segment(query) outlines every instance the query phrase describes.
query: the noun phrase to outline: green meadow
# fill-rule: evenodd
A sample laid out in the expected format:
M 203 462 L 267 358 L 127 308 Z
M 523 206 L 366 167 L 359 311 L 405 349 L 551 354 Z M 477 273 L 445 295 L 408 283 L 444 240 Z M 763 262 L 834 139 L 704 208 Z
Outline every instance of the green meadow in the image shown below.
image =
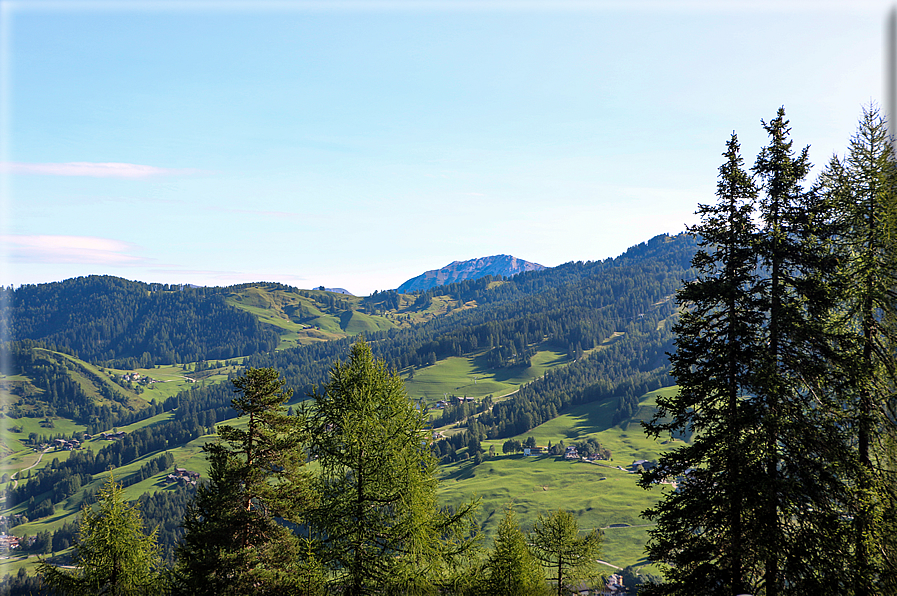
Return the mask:
M 530 367 L 521 366 L 502 369 L 490 369 L 485 366 L 483 353 L 462 357 L 450 357 L 429 366 L 414 369 L 412 378 L 411 368 L 403 370 L 401 375 L 404 380 L 409 397 L 415 400 L 421 400 L 430 405 L 449 396 L 481 398 L 490 395 L 497 399 L 517 390 L 519 386 L 539 378 L 548 370 L 571 363 L 565 351 L 553 348 L 547 348 L 539 351 L 532 357 Z
M 568 445 L 591 437 L 612 451 L 612 460 L 593 463 L 566 460 L 558 456 L 502 455 L 503 440 L 482 442 L 484 450 L 494 445 L 497 455 L 476 466 L 472 459 L 443 466 L 440 496 L 446 504 L 457 505 L 474 497 L 480 498 L 479 514 L 482 529 L 489 543 L 505 508 L 512 505 L 525 531 L 532 527 L 539 514 L 558 509 L 566 509 L 577 515 L 581 529 L 602 528 L 605 536 L 602 559 L 617 567 L 644 564 L 644 546 L 650 524 L 639 516 L 641 511 L 655 504 L 667 486 L 646 490 L 637 486 L 637 475 L 625 469 L 638 459 L 655 459 L 663 452 L 675 447 L 677 441 L 655 441 L 644 435 L 637 421 L 611 426 L 613 407 L 606 402 L 582 405 L 516 438 L 522 441 L 532 435 L 539 446 L 563 442 Z M 658 394 L 674 392 L 677 388 L 665 388 L 645 395 L 640 400 L 642 407 L 653 415 L 653 405 Z
M 325 307 L 314 298 L 322 298 L 330 293 L 319 290 L 305 290 L 304 294 L 276 287 L 255 286 L 246 288 L 227 297 L 226 303 L 251 313 L 261 321 L 277 328 L 280 336 L 279 350 L 319 341 L 325 341 L 365 333 L 389 329 L 397 325 L 388 317 L 365 314 L 353 309 L 362 299 L 352 296 L 338 294 L 338 299 L 350 305 L 349 310 L 341 310 L 335 307 Z

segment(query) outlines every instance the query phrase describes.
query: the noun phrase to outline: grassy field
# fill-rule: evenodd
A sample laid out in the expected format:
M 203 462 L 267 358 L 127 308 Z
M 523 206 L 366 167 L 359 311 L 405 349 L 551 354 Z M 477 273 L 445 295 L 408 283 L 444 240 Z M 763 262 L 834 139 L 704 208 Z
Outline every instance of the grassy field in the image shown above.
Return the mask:
M 319 290 L 286 290 L 279 287 L 254 286 L 246 288 L 227 297 L 227 303 L 253 314 L 262 322 L 276 327 L 280 334 L 279 350 L 315 342 L 331 340 L 362 333 L 388 329 L 397 326 L 390 316 L 373 316 L 353 309 L 362 301 L 356 296 L 336 295 L 341 303 L 350 305 L 348 309 L 325 305 L 330 293 Z
M 602 559 L 618 567 L 644 564 L 643 550 L 649 526 L 639 513 L 657 502 L 666 487 L 645 490 L 637 486 L 638 475 L 617 468 L 626 468 L 639 459 L 656 459 L 660 453 L 675 447 L 676 441 L 655 441 L 646 437 L 635 423 L 614 426 L 610 424 L 614 408 L 608 403 L 583 405 L 515 438 L 523 440 L 532 435 L 540 447 L 563 440 L 566 445 L 593 437 L 612 452 L 612 460 L 598 463 L 565 460 L 556 456 L 499 455 L 478 465 L 471 460 L 443 466 L 440 496 L 445 503 L 456 505 L 473 497 L 480 498 L 479 513 L 483 532 L 491 538 L 506 505 L 512 504 L 525 531 L 530 528 L 540 513 L 563 508 L 576 514 L 581 529 L 604 528 L 605 536 Z M 675 388 L 667 388 L 644 395 L 640 401 L 642 407 L 652 412 L 657 394 L 675 391 Z M 485 451 L 492 444 L 500 455 L 503 440 L 482 442 Z
M 565 351 L 554 349 L 542 349 L 533 356 L 530 367 L 517 367 L 495 370 L 491 370 L 485 367 L 483 354 L 461 357 L 452 357 L 441 360 L 433 365 L 414 370 L 412 379 L 410 369 L 405 369 L 402 373 L 408 395 L 415 400 L 421 400 L 430 405 L 449 396 L 481 398 L 490 394 L 497 398 L 513 392 L 520 386 L 541 377 L 547 370 L 571 363 Z

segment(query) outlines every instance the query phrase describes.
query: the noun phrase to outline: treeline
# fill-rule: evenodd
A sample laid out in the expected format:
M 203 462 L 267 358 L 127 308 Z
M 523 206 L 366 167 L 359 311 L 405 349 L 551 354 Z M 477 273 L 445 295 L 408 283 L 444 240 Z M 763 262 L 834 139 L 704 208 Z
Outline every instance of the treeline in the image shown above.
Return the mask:
M 159 363 L 191 362 L 207 359 L 225 359 L 275 349 L 279 341 L 277 332 L 250 314 L 228 305 L 220 288 L 196 288 L 134 282 L 111 276 L 87 276 L 46 284 L 20 286 L 14 290 L 4 289 L 7 295 L 2 316 L 11 326 L 9 338 L 38 340 L 73 350 L 81 358 L 119 368 L 147 368 Z
M 177 545 L 185 533 L 182 525 L 186 509 L 193 500 L 196 489 L 188 485 L 175 491 L 159 491 L 152 493 L 144 493 L 138 500 L 138 508 L 144 521 L 144 527 L 149 530 L 156 529 L 162 560 L 169 565 L 174 563 Z
M 650 391 L 674 384 L 668 373 L 665 355 L 672 347 L 673 337 L 669 331 L 660 330 L 650 339 L 642 337 L 622 340 L 566 367 L 548 371 L 543 377 L 523 386 L 515 395 L 488 408 L 483 405 L 463 404 L 447 409 L 448 421 L 465 420 L 466 431 L 438 441 L 434 445 L 434 455 L 446 461 L 455 461 L 453 453 L 462 447 L 468 447 L 471 456 L 480 451 L 479 442 L 486 439 L 501 439 L 524 433 L 556 417 L 564 411 L 581 404 L 615 400 L 616 406 L 612 423 L 617 424 L 633 416 L 639 406 L 639 397 Z M 643 320 L 633 323 L 632 328 L 644 325 Z M 638 331 L 633 328 L 633 335 L 638 335 Z
M 571 263 L 549 270 L 523 273 L 496 285 L 490 277 L 445 285 L 421 294 L 425 297 L 438 290 L 438 295 L 465 302 L 474 300 L 480 306 L 433 319 L 418 327 L 370 333 L 368 339 L 375 354 L 397 369 L 426 366 L 448 357 L 467 354 L 485 349 L 494 351 L 500 361 L 506 362 L 522 354 L 525 358 L 532 346 L 544 342 L 561 346 L 574 356 L 596 347 L 615 333 L 625 331 L 635 323 L 635 329 L 650 335 L 655 332 L 659 321 L 673 314 L 674 305 L 670 298 L 683 280 L 691 276 L 689 263 L 695 249 L 695 240 L 685 234 L 671 237 L 662 235 L 630 249 L 620 257 L 599 262 Z M 273 353 L 253 355 L 244 362 L 248 367 L 275 367 L 295 390 L 306 392 L 324 380 L 331 362 L 347 355 L 351 339 L 322 342 Z
M 54 459 L 51 464 L 28 476 L 27 482 L 21 482 L 17 488 L 7 488 L 5 492 L 6 506 L 11 507 L 18 503 L 30 502 L 28 518 L 36 519 L 53 513 L 55 505 L 75 494 L 90 481 L 94 474 L 116 469 L 154 452 L 162 452 L 182 445 L 214 430 L 215 425 L 236 415 L 231 403 L 233 392 L 229 383 L 202 387 L 193 387 L 167 399 L 161 404 L 155 402 L 141 411 L 119 419 L 124 424 L 165 412 L 172 412 L 171 418 L 134 431 L 95 452 L 88 449 L 74 450 L 65 461 Z M 144 477 L 154 475 L 146 473 Z
M 541 378 L 522 387 L 512 398 L 498 403 L 488 412 L 479 417 L 479 422 L 487 428 L 487 438 L 505 438 L 525 432 L 555 417 L 562 411 L 581 404 L 612 399 L 617 400 L 614 424 L 630 417 L 638 407 L 638 398 L 646 392 L 673 384 L 672 378 L 667 374 L 668 366 L 664 355 L 672 348 L 673 335 L 668 331 L 662 330 L 654 332 L 653 337 L 640 334 L 636 328 L 623 339 L 564 368 L 549 371 Z M 631 327 L 641 326 L 641 322 Z

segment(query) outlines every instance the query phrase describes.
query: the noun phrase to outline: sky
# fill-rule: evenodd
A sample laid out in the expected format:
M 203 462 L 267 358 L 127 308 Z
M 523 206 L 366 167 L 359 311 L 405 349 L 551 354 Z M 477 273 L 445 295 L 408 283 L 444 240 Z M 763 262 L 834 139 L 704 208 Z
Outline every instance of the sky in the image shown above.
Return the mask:
M 102 273 L 147 282 L 217 286 L 271 280 L 302 288 L 339 287 L 359 296 L 396 287 L 411 277 L 456 261 L 505 253 L 547 266 L 612 257 L 660 233 L 677 234 L 696 222 L 697 203 L 712 203 L 726 140 L 736 131 L 748 168 L 767 139 L 760 120 L 771 120 L 784 105 L 797 149 L 809 145 L 815 175 L 833 154 L 843 155 L 865 105 L 884 104 L 885 22 L 894 3 L 875 0 L 818 1 L 475 1 L 181 2 L 0 0 L 0 284 L 18 286 Z

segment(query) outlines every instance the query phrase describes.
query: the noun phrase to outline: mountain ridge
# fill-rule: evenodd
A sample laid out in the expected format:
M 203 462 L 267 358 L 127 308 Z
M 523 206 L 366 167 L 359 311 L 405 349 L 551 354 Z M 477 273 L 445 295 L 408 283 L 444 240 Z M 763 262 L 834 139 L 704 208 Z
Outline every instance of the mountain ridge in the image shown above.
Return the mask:
M 427 271 L 402 283 L 396 290 L 399 293 L 408 293 L 416 291 L 425 291 L 439 286 L 471 279 L 479 279 L 487 275 L 508 277 L 520 273 L 530 271 L 538 271 L 546 269 L 543 265 L 515 257 L 511 255 L 502 254 L 460 261 L 454 261 L 441 268 Z

